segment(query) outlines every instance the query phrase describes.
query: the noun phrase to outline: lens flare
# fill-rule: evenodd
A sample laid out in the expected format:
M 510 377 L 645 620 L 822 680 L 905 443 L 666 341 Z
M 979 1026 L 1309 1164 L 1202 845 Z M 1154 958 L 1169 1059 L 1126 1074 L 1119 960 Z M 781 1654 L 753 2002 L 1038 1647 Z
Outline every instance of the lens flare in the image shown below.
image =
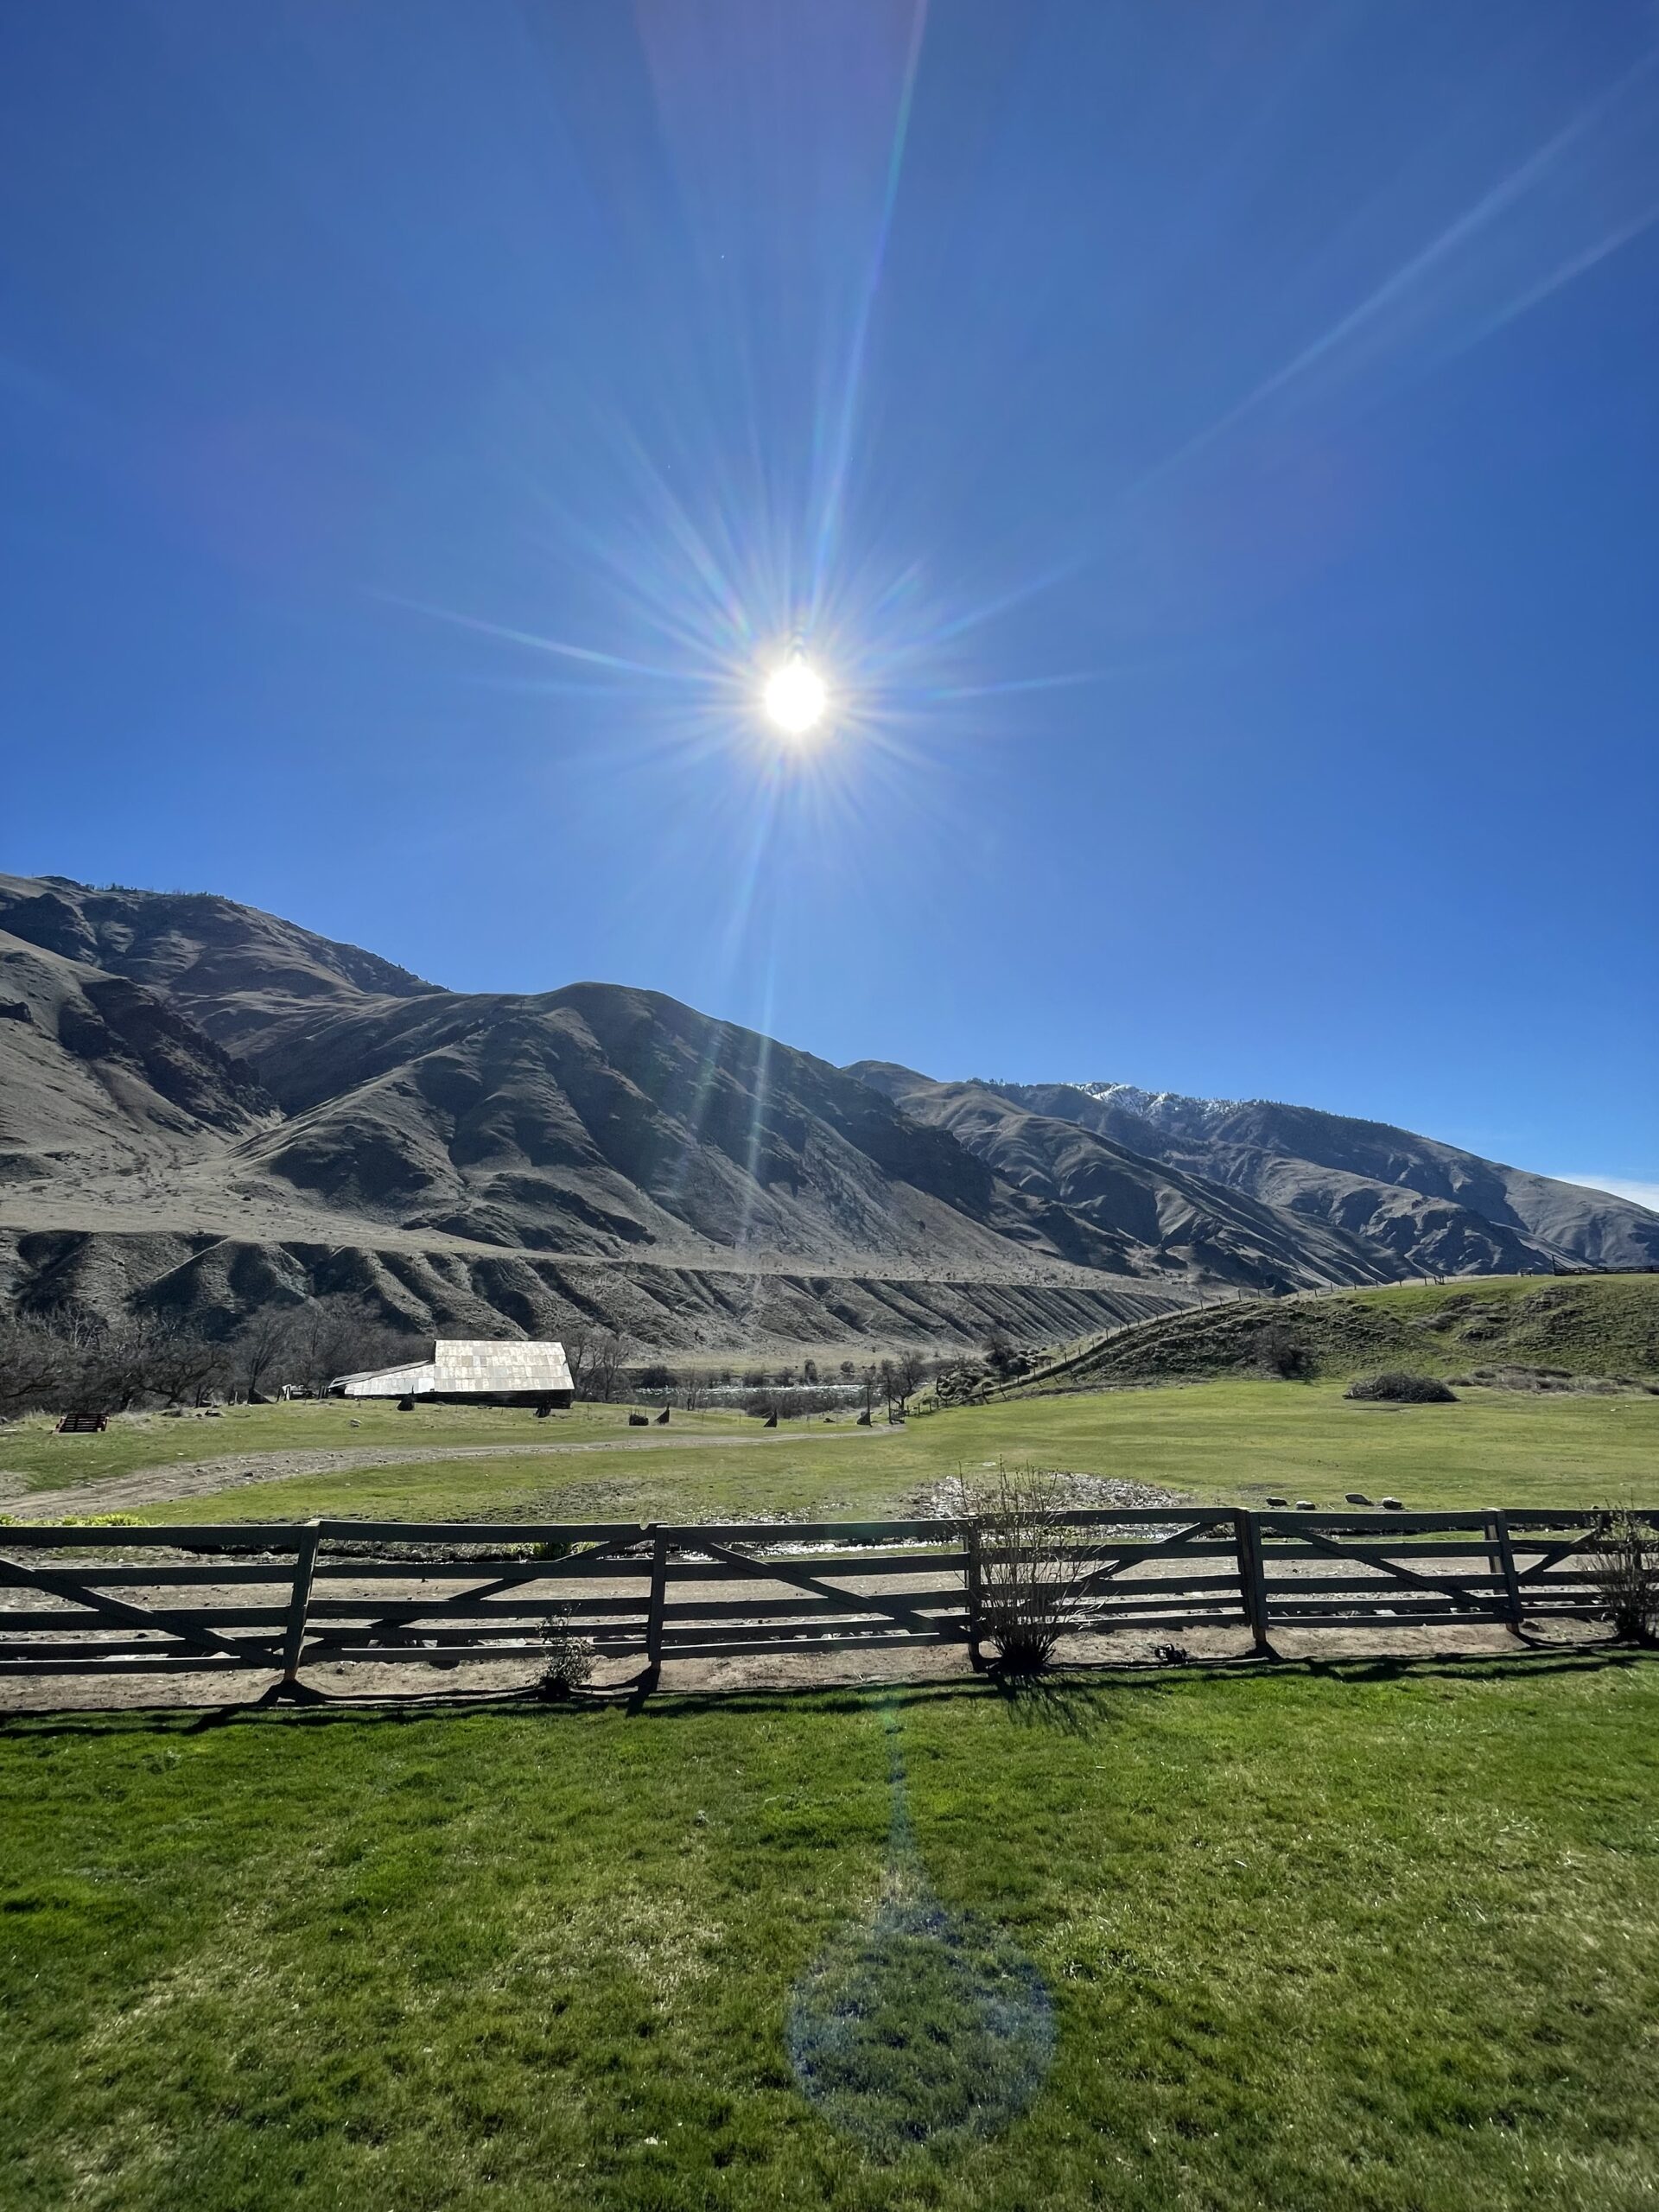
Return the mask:
M 766 683 L 761 697 L 766 714 L 775 727 L 791 738 L 804 737 L 822 721 L 828 705 L 828 691 L 823 678 L 798 651 L 772 672 Z

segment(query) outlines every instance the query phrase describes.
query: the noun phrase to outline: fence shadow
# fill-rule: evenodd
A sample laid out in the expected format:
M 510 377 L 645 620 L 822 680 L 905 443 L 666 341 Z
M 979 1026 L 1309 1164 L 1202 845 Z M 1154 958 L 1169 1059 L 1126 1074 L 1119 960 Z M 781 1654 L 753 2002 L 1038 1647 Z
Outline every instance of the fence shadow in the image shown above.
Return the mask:
M 302 1731 L 368 1723 L 397 1726 L 428 1719 L 484 1722 L 509 1719 L 547 1723 L 607 1711 L 631 1720 L 686 1722 L 711 1715 L 774 1715 L 795 1707 L 830 1714 L 856 1714 L 880 1706 L 896 1712 L 959 1704 L 995 1704 L 1014 1726 L 1081 1737 L 1108 1725 L 1125 1698 L 1157 1698 L 1201 1686 L 1208 1692 L 1297 1681 L 1355 1687 L 1439 1679 L 1531 1680 L 1541 1676 L 1629 1670 L 1659 1662 L 1659 1649 L 1603 1643 L 1491 1652 L 1387 1653 L 1265 1659 L 1254 1655 L 1194 1659 L 1179 1666 L 1120 1660 L 1079 1663 L 1025 1681 L 1001 1681 L 990 1674 L 827 1685 L 811 1683 L 651 1688 L 628 1682 L 550 1701 L 530 1688 L 337 1694 L 313 1689 L 296 1701 L 270 1694 L 208 1706 L 77 1707 L 0 1713 L 0 1741 L 143 1732 L 194 1736 L 245 1726 Z

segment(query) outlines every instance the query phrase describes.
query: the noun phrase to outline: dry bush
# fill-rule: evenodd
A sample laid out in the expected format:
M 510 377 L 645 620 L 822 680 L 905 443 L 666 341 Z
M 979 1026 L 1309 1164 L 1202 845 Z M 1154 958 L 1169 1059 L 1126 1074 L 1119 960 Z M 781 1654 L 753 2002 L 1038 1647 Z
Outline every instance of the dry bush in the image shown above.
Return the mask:
M 596 1657 L 590 1641 L 574 1629 L 567 1618 L 556 1615 L 546 1622 L 542 1633 L 543 1661 L 535 1688 L 538 1696 L 551 1702 L 570 1699 L 591 1681 Z
M 1648 1645 L 1659 1642 L 1659 1534 L 1649 1517 L 1623 1508 L 1606 1516 L 1599 1527 L 1596 1545 L 1586 1554 L 1590 1575 L 1617 1640 Z
M 1051 1663 L 1059 1639 L 1076 1625 L 1086 1605 L 1088 1585 L 1098 1562 L 1090 1531 L 1069 1521 L 1072 1497 L 1065 1477 L 1047 1471 L 999 1469 L 994 1482 L 973 1487 L 959 1484 L 959 1518 L 970 1551 L 977 1554 L 978 1639 L 995 1649 L 998 1671 L 1014 1677 L 1039 1674 Z M 969 1565 L 969 1600 L 972 1605 L 974 1568 Z
M 1289 1380 L 1310 1380 L 1314 1366 L 1306 1350 L 1282 1321 L 1274 1320 L 1257 1331 L 1250 1345 L 1257 1371 L 1272 1378 Z
M 1456 1402 L 1455 1394 L 1440 1379 L 1402 1371 L 1389 1371 L 1354 1382 L 1344 1394 L 1350 1400 L 1399 1403 L 1440 1403 Z

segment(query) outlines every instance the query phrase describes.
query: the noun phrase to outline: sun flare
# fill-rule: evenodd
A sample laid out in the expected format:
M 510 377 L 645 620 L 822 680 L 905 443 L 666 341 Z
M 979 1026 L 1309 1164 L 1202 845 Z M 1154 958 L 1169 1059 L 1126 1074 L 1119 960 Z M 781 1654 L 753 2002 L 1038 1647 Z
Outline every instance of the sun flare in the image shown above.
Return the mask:
M 772 724 L 790 738 L 803 738 L 822 721 L 829 703 L 827 689 L 823 678 L 798 651 L 769 676 L 761 698 L 765 711 Z

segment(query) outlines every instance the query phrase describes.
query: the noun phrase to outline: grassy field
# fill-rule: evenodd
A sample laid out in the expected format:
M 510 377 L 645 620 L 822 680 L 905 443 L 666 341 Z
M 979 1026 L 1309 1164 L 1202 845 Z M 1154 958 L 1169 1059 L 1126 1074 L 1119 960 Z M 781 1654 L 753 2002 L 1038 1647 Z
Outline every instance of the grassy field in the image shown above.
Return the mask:
M 33 1415 L 0 1427 L 0 1472 L 18 1475 L 31 1487 L 64 1487 L 162 1465 L 187 1465 L 245 1452 L 354 1449 L 382 1442 L 393 1452 L 435 1446 L 486 1444 L 531 1445 L 555 1435 L 560 1440 L 626 1440 L 628 1406 L 581 1405 L 540 1421 L 531 1409 L 437 1406 L 400 1414 L 391 1403 L 327 1400 L 226 1408 L 214 1418 L 191 1414 L 177 1420 L 156 1412 L 115 1415 L 103 1433 L 59 1437 L 52 1416 Z M 670 1425 L 675 1433 L 733 1433 L 758 1426 L 731 1414 L 675 1410 Z
M 410 1518 L 512 1517 L 677 1519 L 785 1512 L 860 1516 L 898 1510 L 950 1477 L 1006 1461 L 1134 1479 L 1211 1499 L 1259 1504 L 1270 1492 L 1335 1505 L 1348 1490 L 1399 1496 L 1412 1506 L 1659 1502 L 1659 1397 L 1541 1397 L 1501 1391 L 1471 1390 L 1457 1405 L 1398 1408 L 1345 1402 L 1338 1385 L 1229 1381 L 1197 1385 L 1020 1401 L 933 1415 L 894 1431 L 739 1430 L 755 1442 L 728 1452 L 716 1444 L 630 1450 L 626 1431 L 556 1429 L 558 1439 L 615 1435 L 615 1452 L 383 1466 L 270 1482 L 143 1510 L 146 1520 L 302 1517 L 338 1513 Z M 66 1509 L 95 1510 L 98 1487 L 89 1484 Z M 377 1440 L 366 1425 L 352 1443 Z
M 0 2073 L 0 2198 L 9 2208 L 219 2212 L 320 2208 L 774 2208 L 1326 2212 L 1637 2212 L 1659 2199 L 1659 1665 L 1610 1660 L 1407 1671 L 1359 1666 L 1067 1685 L 1033 1706 L 984 1687 L 582 1709 L 13 1719 L 0 1729 L 0 1983 L 10 2063 Z M 1027 2024 L 1013 2089 L 973 1974 L 977 1958 Z M 813 2060 L 804 2095 L 790 2054 Z
M 1342 1381 L 1392 1366 L 1450 1378 L 1510 1365 L 1578 1376 L 1659 1381 L 1659 1274 L 1560 1279 L 1533 1276 L 1470 1279 L 1273 1300 L 1254 1300 L 1216 1304 L 1157 1319 L 1109 1338 L 1060 1379 L 1061 1388 L 1262 1372 L 1267 1339 L 1294 1349 L 1306 1374 Z

